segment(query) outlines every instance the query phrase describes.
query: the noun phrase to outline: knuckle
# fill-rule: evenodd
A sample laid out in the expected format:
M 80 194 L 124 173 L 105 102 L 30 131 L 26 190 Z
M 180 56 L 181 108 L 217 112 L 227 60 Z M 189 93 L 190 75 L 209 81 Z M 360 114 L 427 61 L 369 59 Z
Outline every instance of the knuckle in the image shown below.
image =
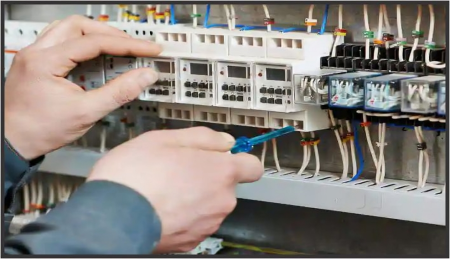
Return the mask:
M 87 18 L 81 15 L 77 15 L 75 14 L 76 15 L 71 15 L 67 17 L 67 18 L 62 21 L 65 23 L 71 24 L 73 23 L 77 23 L 85 19 L 87 19 Z

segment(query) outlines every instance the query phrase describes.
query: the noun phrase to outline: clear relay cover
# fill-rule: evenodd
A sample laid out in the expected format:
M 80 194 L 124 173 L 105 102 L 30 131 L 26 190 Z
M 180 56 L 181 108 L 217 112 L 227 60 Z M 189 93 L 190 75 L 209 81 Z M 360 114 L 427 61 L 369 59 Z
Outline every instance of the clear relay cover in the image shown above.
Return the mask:
M 314 72 L 307 74 L 294 74 L 294 84 L 295 88 L 294 95 L 294 102 L 302 104 L 316 104 L 320 105 L 328 103 L 328 80 L 329 76 L 339 74 L 345 73 L 346 70 L 321 69 Z
M 328 93 L 329 95 L 328 103 L 330 107 L 351 108 L 362 108 L 364 105 L 364 79 L 379 76 L 382 74 L 378 72 L 363 72 L 355 72 L 342 74 L 338 75 L 330 76 L 328 85 L 329 89 Z
M 438 98 L 438 112 L 437 110 L 438 115 L 445 116 L 446 114 L 446 81 L 442 81 L 439 83 Z
M 401 85 L 402 90 L 401 101 L 401 111 L 404 112 L 424 114 L 430 114 L 438 112 L 438 99 L 439 83 L 446 79 L 444 76 L 425 76 L 412 79 L 402 80 Z M 445 92 L 444 95 L 445 98 Z
M 367 110 L 383 112 L 389 112 L 400 111 L 401 107 L 401 88 L 400 84 L 402 79 L 407 79 L 417 77 L 417 75 L 394 74 L 387 75 L 371 78 L 365 80 L 365 96 L 364 109 Z

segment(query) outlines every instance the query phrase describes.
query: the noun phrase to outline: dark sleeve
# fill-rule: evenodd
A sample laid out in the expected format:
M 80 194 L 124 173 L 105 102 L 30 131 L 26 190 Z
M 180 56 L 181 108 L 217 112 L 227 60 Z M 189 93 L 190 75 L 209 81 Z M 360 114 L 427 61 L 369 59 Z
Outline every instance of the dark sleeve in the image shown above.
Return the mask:
M 5 139 L 3 143 L 4 160 L 4 166 L 2 169 L 2 173 L 4 178 L 3 187 L 3 194 L 4 204 L 5 218 L 3 226 L 7 229 L 14 213 L 15 204 L 14 203 L 16 194 L 21 188 L 36 171 L 44 159 L 43 156 L 38 158 L 31 161 L 25 160 L 21 155 L 17 153 L 7 140 Z
M 95 255 L 102 254 L 149 254 L 159 242 L 161 231 L 161 223 L 154 209 L 145 198 L 130 188 L 116 183 L 105 181 L 91 181 L 78 188 L 67 202 L 59 205 L 47 214 L 40 217 L 34 222 L 27 225 L 22 229 L 20 234 L 7 238 L 5 242 L 5 254 L 40 254 L 45 255 L 50 254 L 54 255 L 73 254 Z

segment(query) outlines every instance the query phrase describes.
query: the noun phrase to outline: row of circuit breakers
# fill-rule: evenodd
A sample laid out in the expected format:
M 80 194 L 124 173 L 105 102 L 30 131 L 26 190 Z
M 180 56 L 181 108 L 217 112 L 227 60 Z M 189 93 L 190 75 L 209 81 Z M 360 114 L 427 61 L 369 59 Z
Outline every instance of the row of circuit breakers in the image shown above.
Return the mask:
M 291 75 L 291 66 L 247 63 L 165 58 L 143 58 L 103 56 L 94 60 L 80 64 L 70 75 L 72 81 L 86 89 L 97 88 L 121 74 L 135 68 L 146 67 L 155 69 L 159 74 L 159 80 L 153 85 L 148 87 L 140 96 L 139 100 L 172 103 L 179 103 L 223 107 L 281 112 L 294 112 L 304 110 L 306 105 L 328 105 L 329 107 L 359 109 L 381 112 L 403 112 L 423 114 L 432 114 L 445 115 L 445 91 L 446 85 L 444 76 L 420 76 L 408 74 L 385 74 L 378 72 L 348 72 L 344 70 L 319 69 L 315 72 Z

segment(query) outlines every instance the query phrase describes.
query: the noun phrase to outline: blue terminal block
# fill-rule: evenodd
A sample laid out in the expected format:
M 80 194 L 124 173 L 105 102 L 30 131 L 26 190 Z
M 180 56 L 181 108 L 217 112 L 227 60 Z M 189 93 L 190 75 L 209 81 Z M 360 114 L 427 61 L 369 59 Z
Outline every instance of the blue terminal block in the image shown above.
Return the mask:
M 352 73 L 348 73 L 331 76 L 329 78 L 328 89 L 329 87 L 328 96 L 328 103 L 330 108 L 336 107 L 337 108 L 344 108 L 355 109 L 364 107 L 364 79 L 382 75 L 381 73 L 375 72 L 354 72 Z
M 382 76 L 365 79 L 365 93 L 364 110 L 370 111 L 385 112 L 397 112 L 401 110 L 401 80 L 414 78 L 418 75 L 396 74 L 391 74 Z
M 261 135 L 252 138 L 242 137 L 236 139 L 236 142 L 230 152 L 234 154 L 245 152 L 250 152 L 254 147 L 254 146 L 265 142 L 278 137 L 294 131 L 295 131 L 295 127 L 291 126 L 289 126 Z

